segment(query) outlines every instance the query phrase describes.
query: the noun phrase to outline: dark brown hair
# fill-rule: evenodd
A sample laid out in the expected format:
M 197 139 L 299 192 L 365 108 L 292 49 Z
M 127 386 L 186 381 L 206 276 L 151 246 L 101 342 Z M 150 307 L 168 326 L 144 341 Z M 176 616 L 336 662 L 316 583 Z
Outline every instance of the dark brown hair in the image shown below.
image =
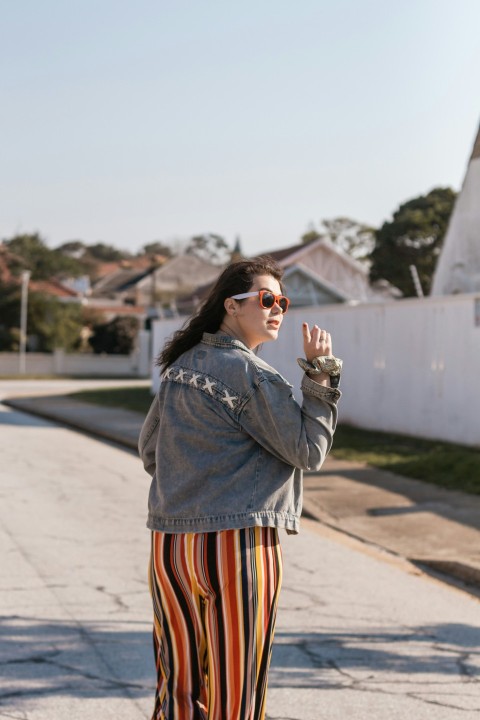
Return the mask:
M 224 301 L 229 297 L 249 291 L 256 275 L 270 275 L 280 283 L 283 273 L 282 269 L 270 256 L 259 256 L 251 259 L 235 262 L 226 267 L 220 275 L 205 301 L 199 310 L 187 323 L 184 327 L 174 333 L 171 339 L 167 341 L 162 351 L 158 356 L 156 364 L 160 366 L 162 372 L 168 367 L 182 354 L 200 342 L 204 332 L 214 333 L 219 329 L 225 315 Z

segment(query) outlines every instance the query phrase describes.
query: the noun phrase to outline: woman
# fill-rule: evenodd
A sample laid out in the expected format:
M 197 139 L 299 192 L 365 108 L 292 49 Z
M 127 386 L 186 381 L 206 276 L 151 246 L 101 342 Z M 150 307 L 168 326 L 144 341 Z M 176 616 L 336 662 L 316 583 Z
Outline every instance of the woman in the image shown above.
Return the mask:
M 282 569 L 278 528 L 297 534 L 302 501 L 302 470 L 319 470 L 330 448 L 336 421 L 336 402 L 341 393 L 330 385 L 330 376 L 313 365 L 312 360 L 332 354 L 331 336 L 319 327 L 302 324 L 306 372 L 302 382 L 303 402 L 301 408 L 292 397 L 291 387 L 276 371 L 253 353 L 260 344 L 277 338 L 289 301 L 282 293 L 280 267 L 266 256 L 231 264 L 222 273 L 199 312 L 165 346 L 158 360 L 162 371 L 162 383 L 141 431 L 139 447 L 146 471 L 152 476 L 147 526 L 153 531 L 149 578 L 154 610 L 154 644 L 158 681 L 153 720 L 262 720 L 265 715 L 266 688 Z

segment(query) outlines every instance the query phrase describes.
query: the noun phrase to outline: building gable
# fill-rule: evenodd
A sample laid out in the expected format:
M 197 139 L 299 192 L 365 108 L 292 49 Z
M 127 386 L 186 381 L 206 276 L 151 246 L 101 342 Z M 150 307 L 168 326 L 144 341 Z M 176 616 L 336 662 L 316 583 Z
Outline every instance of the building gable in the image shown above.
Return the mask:
M 349 299 L 337 289 L 300 263 L 288 267 L 285 272 L 282 281 L 285 287 L 285 291 L 294 307 L 303 307 L 344 302 Z
M 436 267 L 432 284 L 431 295 L 445 295 L 480 291 L 480 133 L 479 128 L 470 158 L 463 184 L 454 206 L 445 236 L 442 249 Z

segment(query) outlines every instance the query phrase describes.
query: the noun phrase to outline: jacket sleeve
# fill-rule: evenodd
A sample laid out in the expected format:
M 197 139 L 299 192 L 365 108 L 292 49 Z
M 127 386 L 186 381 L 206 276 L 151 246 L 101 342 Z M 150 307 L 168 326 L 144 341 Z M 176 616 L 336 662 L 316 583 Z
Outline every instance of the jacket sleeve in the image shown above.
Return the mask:
M 291 388 L 283 379 L 275 377 L 264 377 L 242 410 L 239 419 L 240 425 L 252 438 L 268 451 L 289 465 L 305 470 L 319 470 L 331 447 L 337 420 L 337 409 L 336 404 L 341 395 L 339 390 L 322 386 L 304 375 L 301 387 L 303 396 L 303 401 L 301 407 L 294 399 Z
M 139 454 L 142 460 L 145 470 L 152 478 L 155 473 L 156 465 L 155 457 L 159 424 L 160 417 L 159 406 L 159 398 L 157 394 L 153 400 L 140 432 L 138 447 Z

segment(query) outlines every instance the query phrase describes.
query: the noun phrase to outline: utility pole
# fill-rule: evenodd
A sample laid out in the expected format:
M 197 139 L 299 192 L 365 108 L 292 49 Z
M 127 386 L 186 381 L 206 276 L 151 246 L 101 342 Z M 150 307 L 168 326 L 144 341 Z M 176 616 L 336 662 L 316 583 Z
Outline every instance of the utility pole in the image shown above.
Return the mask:
M 417 296 L 419 297 L 423 297 L 424 295 L 423 291 L 416 266 L 412 264 L 409 267 L 415 288 Z
M 19 361 L 19 370 L 20 374 L 26 374 L 26 352 L 27 330 L 27 317 L 28 295 L 28 286 L 31 273 L 27 271 L 22 272 L 21 303 L 20 330 Z

